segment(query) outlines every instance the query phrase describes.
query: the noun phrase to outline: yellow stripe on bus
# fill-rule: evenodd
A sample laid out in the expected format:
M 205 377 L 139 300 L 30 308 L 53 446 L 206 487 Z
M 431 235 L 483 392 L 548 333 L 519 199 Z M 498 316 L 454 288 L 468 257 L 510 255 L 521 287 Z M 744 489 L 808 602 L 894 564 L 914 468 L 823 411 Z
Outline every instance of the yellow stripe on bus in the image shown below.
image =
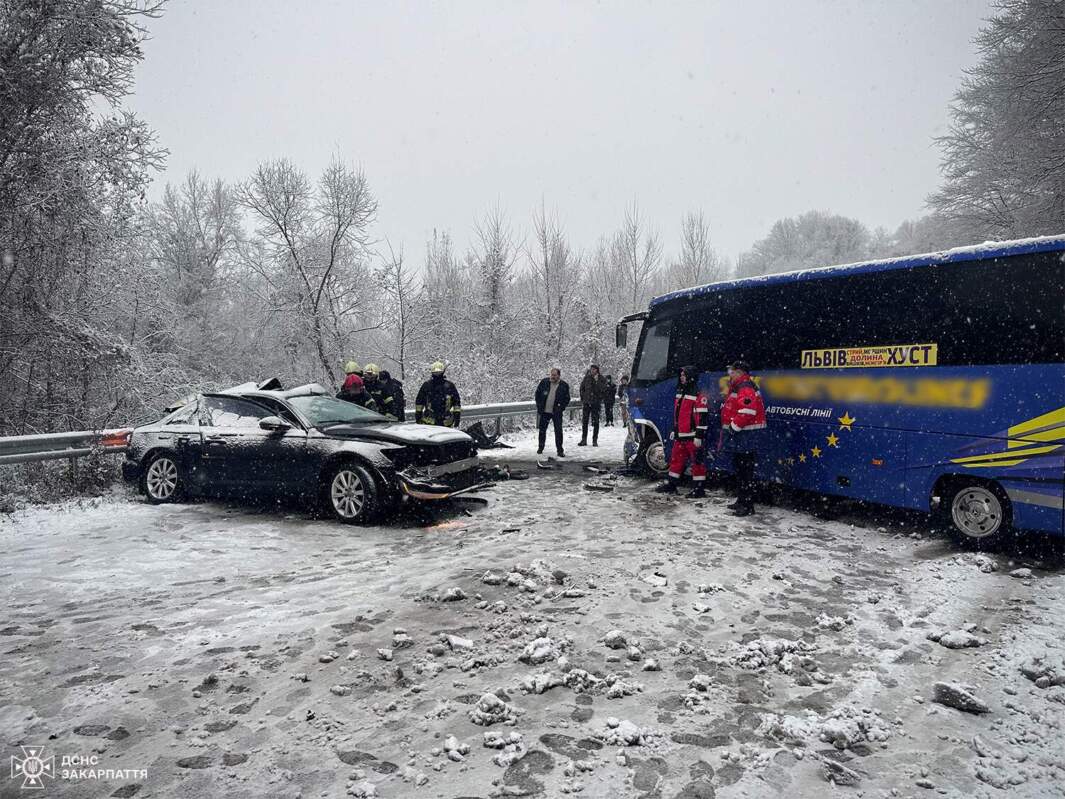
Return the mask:
M 1031 440 L 1060 440 L 1065 437 L 1065 406 L 1021 423 L 1008 429 L 1007 435 L 1011 438 L 1027 438 Z M 1024 442 L 1017 442 L 1009 441 L 1009 448 L 1024 446 Z M 1040 430 L 1048 427 L 1057 429 L 1047 430 Z M 1024 434 L 1033 432 L 1029 437 Z M 1031 431 L 1041 431 L 1037 433 Z
M 1063 445 L 1052 445 L 1021 450 L 1010 450 L 1003 452 L 986 454 L 953 459 L 952 463 L 969 465 L 978 463 L 995 462 L 991 465 L 1006 465 L 1003 459 L 1027 459 L 1034 456 L 1048 453 L 1060 449 Z

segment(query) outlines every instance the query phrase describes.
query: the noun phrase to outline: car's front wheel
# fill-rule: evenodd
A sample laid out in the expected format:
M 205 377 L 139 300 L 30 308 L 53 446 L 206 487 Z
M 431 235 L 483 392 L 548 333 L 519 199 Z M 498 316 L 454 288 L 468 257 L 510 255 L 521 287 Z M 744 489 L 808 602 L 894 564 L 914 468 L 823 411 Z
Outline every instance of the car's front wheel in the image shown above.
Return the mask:
M 183 498 L 185 491 L 185 483 L 179 463 L 173 454 L 168 452 L 160 452 L 150 457 L 144 467 L 141 482 L 141 489 L 151 504 L 160 504 L 178 501 Z
M 324 511 L 339 521 L 352 524 L 366 523 L 372 517 L 377 505 L 377 486 L 371 474 L 364 467 L 352 462 L 343 462 L 333 467 L 327 474 L 322 484 L 321 504 Z

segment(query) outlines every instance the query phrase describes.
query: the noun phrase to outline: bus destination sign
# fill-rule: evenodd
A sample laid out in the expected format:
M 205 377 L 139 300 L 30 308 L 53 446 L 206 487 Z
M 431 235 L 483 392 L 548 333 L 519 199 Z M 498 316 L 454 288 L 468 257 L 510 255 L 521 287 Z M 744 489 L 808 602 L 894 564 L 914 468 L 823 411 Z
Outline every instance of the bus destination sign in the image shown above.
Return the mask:
M 858 347 L 804 350 L 801 354 L 801 368 L 856 368 L 936 366 L 939 346 L 934 344 L 913 344 L 867 347 Z

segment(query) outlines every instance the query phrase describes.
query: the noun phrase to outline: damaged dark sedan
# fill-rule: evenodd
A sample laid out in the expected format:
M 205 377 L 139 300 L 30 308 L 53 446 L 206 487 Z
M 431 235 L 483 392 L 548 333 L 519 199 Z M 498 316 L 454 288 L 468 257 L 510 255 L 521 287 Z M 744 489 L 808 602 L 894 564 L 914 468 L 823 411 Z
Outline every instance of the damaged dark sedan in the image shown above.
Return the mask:
M 317 383 L 282 391 L 275 381 L 262 385 L 249 384 L 220 392 L 202 394 L 155 422 L 133 430 L 122 471 L 128 481 L 137 482 L 150 503 L 175 502 L 191 494 L 287 495 L 313 500 L 323 512 L 344 523 L 363 523 L 398 505 L 403 499 L 439 500 L 488 486 L 472 437 L 458 430 L 396 421 L 335 397 Z

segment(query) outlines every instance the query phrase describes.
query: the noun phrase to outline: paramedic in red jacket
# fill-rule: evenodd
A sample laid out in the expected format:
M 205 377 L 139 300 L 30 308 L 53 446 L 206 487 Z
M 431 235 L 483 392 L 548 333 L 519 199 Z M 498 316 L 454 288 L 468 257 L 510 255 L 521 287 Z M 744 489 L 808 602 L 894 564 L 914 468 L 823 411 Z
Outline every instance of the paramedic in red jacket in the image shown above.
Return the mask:
M 761 393 L 750 373 L 749 365 L 741 361 L 737 361 L 728 367 L 728 392 L 721 410 L 722 434 L 722 448 L 732 454 L 738 487 L 737 501 L 729 507 L 736 516 L 747 516 L 754 513 L 754 476 L 758 453 L 763 447 L 762 440 L 766 426 L 765 408 Z
M 699 498 L 705 496 L 705 483 L 707 472 L 704 447 L 709 417 L 709 409 L 706 395 L 697 389 L 698 374 L 693 367 L 682 367 L 679 372 L 677 392 L 675 398 L 673 428 L 669 438 L 673 441 L 667 482 L 656 489 L 659 493 L 676 493 L 677 485 L 690 461 L 694 486 L 688 497 Z

